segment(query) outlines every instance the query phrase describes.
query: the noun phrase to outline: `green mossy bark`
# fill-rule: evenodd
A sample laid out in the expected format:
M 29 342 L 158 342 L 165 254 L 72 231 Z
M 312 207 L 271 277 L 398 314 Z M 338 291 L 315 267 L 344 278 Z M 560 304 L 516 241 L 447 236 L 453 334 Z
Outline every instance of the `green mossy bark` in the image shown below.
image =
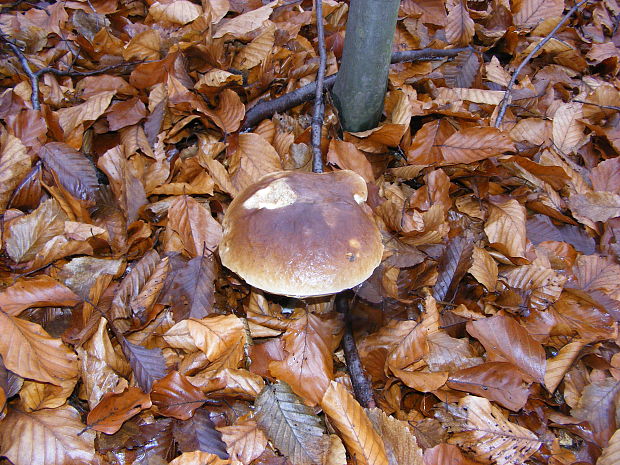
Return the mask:
M 344 130 L 354 132 L 368 130 L 377 126 L 382 113 L 391 56 L 392 45 L 400 0 L 351 0 L 342 59 L 341 64 L 332 93 L 334 102 L 339 112 L 340 119 Z

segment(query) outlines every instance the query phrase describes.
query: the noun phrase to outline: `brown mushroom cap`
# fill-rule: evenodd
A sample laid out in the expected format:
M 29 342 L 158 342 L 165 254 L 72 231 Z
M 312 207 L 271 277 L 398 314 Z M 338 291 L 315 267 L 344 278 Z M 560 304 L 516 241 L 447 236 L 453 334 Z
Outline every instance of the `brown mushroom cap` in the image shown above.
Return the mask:
M 247 283 L 270 293 L 298 297 L 328 295 L 353 287 L 367 279 L 381 261 L 383 249 L 380 231 L 361 205 L 367 198 L 366 182 L 353 171 L 343 170 L 321 174 L 286 171 L 271 173 L 246 189 L 232 201 L 226 212 L 223 223 L 224 232 L 219 251 L 222 263 L 243 278 Z

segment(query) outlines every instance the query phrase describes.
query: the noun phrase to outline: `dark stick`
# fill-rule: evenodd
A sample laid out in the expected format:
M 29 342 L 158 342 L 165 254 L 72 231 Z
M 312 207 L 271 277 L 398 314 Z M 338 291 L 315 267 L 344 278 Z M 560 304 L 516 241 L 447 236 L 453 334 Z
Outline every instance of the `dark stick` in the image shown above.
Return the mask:
M 146 61 L 132 62 L 126 63 L 121 63 L 110 65 L 100 69 L 90 71 L 60 70 L 49 67 L 42 68 L 33 72 L 27 58 L 15 43 L 0 30 L 0 39 L 7 44 L 18 59 L 23 70 L 29 79 L 31 87 L 31 102 L 34 110 L 40 110 L 39 89 L 39 80 L 41 76 L 47 73 L 53 74 L 59 76 L 66 76 L 83 77 L 101 74 L 111 70 L 126 66 L 131 66 L 148 62 Z
M 315 81 L 292 92 L 283 95 L 275 99 L 266 101 L 261 101 L 248 110 L 241 130 L 247 130 L 255 126 L 261 121 L 272 116 L 278 112 L 282 112 L 299 105 L 315 97 L 317 82 Z M 392 56 L 391 62 L 396 63 L 410 61 L 427 61 L 447 57 L 453 57 L 464 51 L 469 50 L 469 48 L 461 48 L 457 49 L 424 49 L 411 51 L 395 52 Z M 333 74 L 325 78 L 324 83 L 324 88 L 328 90 L 333 87 L 337 74 Z
M 618 111 L 620 111 L 620 106 L 607 105 L 594 103 L 576 99 L 573 99 L 573 102 L 580 103 L 587 105 L 595 106 L 604 109 L 608 109 Z
M 499 107 L 498 113 L 495 122 L 493 126 L 497 128 L 501 125 L 511 98 L 511 91 L 519 75 L 525 66 L 536 54 L 555 34 L 581 6 L 591 0 L 582 0 L 575 5 L 565 14 L 560 22 L 551 30 L 549 34 L 542 39 L 518 66 L 511 77 Z
M 374 408 L 376 405 L 373 394 L 372 386 L 364 371 L 355 342 L 353 334 L 348 299 L 345 292 L 337 293 L 335 302 L 337 310 L 344 315 L 345 321 L 344 333 L 342 343 L 348 370 L 349 372 L 354 393 L 356 398 L 362 407 L 369 408 Z
M 311 126 L 311 141 L 313 153 L 313 172 L 318 173 L 323 173 L 323 168 L 321 145 L 321 137 L 324 115 L 324 105 L 323 100 L 324 82 L 326 63 L 326 51 L 324 37 L 324 30 L 322 10 L 322 0 L 315 0 L 315 13 L 317 28 L 317 34 L 319 57 L 319 68 L 317 73 L 314 110 Z

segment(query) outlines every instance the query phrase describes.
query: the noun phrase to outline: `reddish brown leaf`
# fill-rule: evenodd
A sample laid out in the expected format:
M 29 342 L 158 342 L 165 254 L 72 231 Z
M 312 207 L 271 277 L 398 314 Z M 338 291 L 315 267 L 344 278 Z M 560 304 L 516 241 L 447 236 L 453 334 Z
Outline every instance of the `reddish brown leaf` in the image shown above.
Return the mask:
M 118 431 L 124 422 L 141 411 L 148 408 L 152 405 L 149 394 L 144 393 L 140 388 L 132 387 L 118 394 L 112 393 L 105 394 L 97 406 L 91 410 L 87 417 L 87 425 L 93 429 L 108 434 L 112 434 Z
M 24 309 L 32 307 L 61 306 L 75 306 L 81 299 L 75 293 L 65 286 L 45 274 L 31 279 L 21 279 L 11 286 L 5 289 L 0 295 L 0 308 L 8 314 L 16 316 Z
M 199 408 L 205 401 L 204 396 L 201 391 L 189 382 L 186 377 L 182 375 L 177 371 L 173 371 L 165 377 L 154 382 L 151 393 L 151 400 L 161 414 L 166 416 L 184 420 L 191 418 L 195 410 Z
M 529 335 L 525 329 L 512 318 L 504 315 L 497 315 L 492 317 L 478 320 L 467 323 L 467 331 L 481 342 L 487 351 L 489 360 L 496 361 L 507 361 L 515 365 L 524 373 L 528 375 L 537 382 L 543 383 L 545 371 L 545 353 L 543 347 Z

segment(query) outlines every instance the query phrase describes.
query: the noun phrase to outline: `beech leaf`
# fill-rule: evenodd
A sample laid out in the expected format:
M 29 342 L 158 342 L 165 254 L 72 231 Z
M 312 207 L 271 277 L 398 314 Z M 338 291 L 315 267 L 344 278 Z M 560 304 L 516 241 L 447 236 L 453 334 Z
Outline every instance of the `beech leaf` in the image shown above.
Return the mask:
M 295 395 L 286 383 L 279 382 L 265 387 L 255 400 L 255 417 L 257 422 L 278 449 L 297 465 L 321 465 L 328 446 L 328 437 L 320 420 L 309 407 L 303 404 L 300 398 Z
M 177 421 L 174 423 L 173 432 L 175 440 L 179 445 L 180 450 L 184 452 L 199 451 L 217 455 L 220 459 L 228 459 L 229 456 L 226 450 L 226 444 L 223 442 L 221 433 L 215 429 L 215 426 L 209 417 L 209 413 L 203 409 L 199 409 L 195 413 L 189 420 L 183 421 Z
M 154 405 L 158 407 L 158 411 L 163 415 L 183 420 L 191 418 L 195 411 L 204 403 L 205 399 L 201 391 L 187 380 L 188 379 L 177 371 L 173 371 L 165 377 L 154 382 L 152 388 L 151 395 L 151 399 Z
M 160 348 L 149 349 L 129 342 L 124 340 L 122 345 L 125 353 L 128 359 L 139 386 L 146 392 L 150 392 L 153 384 L 157 380 L 163 378 L 167 372 L 166 363 Z
M 120 393 L 114 393 L 110 392 L 105 394 L 97 405 L 88 413 L 87 422 L 88 426 L 95 430 L 108 434 L 112 434 L 118 431 L 124 422 L 141 411 L 148 408 L 152 405 L 149 394 L 144 393 L 140 388 L 132 387 Z

